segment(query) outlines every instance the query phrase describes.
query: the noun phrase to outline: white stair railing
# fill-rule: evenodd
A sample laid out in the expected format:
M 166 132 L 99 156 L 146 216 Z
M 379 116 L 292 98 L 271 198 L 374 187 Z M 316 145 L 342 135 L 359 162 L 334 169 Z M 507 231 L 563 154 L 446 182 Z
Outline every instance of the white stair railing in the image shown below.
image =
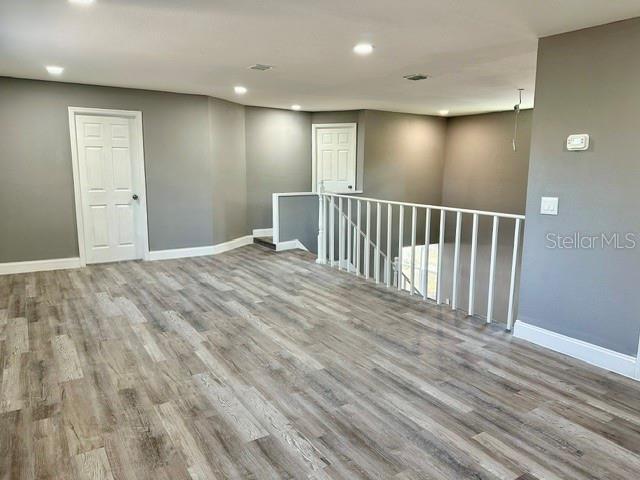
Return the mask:
M 490 218 L 492 222 L 487 298 L 486 323 L 493 323 L 494 317 L 498 239 L 500 219 L 514 219 L 514 228 L 509 286 L 505 296 L 507 304 L 507 330 L 512 330 L 515 314 L 515 295 L 521 224 L 526 218 L 522 215 L 401 202 L 329 193 L 319 193 L 319 215 L 318 262 L 341 268 L 346 265 L 346 270 L 358 276 L 362 275 L 367 279 L 372 278 L 378 284 L 381 280 L 381 259 L 384 266 L 383 280 L 387 287 L 394 285 L 402 291 L 406 282 L 410 285 L 409 294 L 422 295 L 426 301 L 428 284 L 427 266 L 431 233 L 432 212 L 439 212 L 438 252 L 436 290 L 435 301 L 443 305 L 443 287 L 442 283 L 446 220 L 448 213 L 455 214 L 455 230 L 453 238 L 453 266 L 451 290 L 451 309 L 459 309 L 460 261 L 463 216 L 472 215 L 471 246 L 469 273 L 468 315 L 477 315 L 475 298 L 478 248 L 478 232 L 480 219 L 484 217 Z M 416 287 L 415 268 L 418 216 L 421 210 L 425 216 L 425 239 L 420 267 L 424 273 L 420 278 L 420 288 Z M 387 205 L 386 238 L 386 252 L 381 249 L 382 227 L 382 207 Z M 411 247 L 409 277 L 402 272 L 404 247 Z M 410 209 L 410 245 L 405 245 L 405 209 Z M 397 229 L 397 260 L 392 262 L 393 228 Z M 372 205 L 375 205 L 375 232 L 372 232 L 371 215 Z M 393 206 L 398 208 L 398 221 L 394 227 Z M 356 222 L 352 218 L 353 202 L 355 202 Z M 335 231 L 336 213 L 338 224 L 338 239 Z M 369 270 L 373 264 L 373 276 Z M 336 256 L 336 239 L 338 247 Z
M 339 251 L 338 269 L 342 270 L 346 264 L 347 271 L 359 274 L 353 261 L 358 254 L 357 243 L 362 242 L 369 245 L 369 249 L 374 251 L 374 257 L 379 259 L 374 265 L 374 273 L 372 277 L 376 283 L 380 283 L 380 259 L 384 260 L 382 278 L 386 279 L 387 272 L 386 267 L 386 262 L 387 256 L 380 248 L 379 227 L 375 243 L 364 231 L 359 228 L 358 224 L 352 221 L 349 214 L 344 214 L 340 200 L 338 206 L 333 205 L 337 210 L 339 217 L 339 235 L 338 239 Z M 346 250 L 344 246 L 345 238 L 346 231 Z M 380 224 L 379 217 L 376 225 Z M 366 228 L 370 229 L 370 222 Z M 362 273 L 368 278 L 367 273 Z

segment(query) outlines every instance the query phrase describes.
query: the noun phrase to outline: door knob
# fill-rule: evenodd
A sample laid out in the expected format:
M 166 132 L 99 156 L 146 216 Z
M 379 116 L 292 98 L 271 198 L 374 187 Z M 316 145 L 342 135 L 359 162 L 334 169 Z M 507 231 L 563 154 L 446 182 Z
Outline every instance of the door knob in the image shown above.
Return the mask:
M 139 198 L 137 194 L 133 194 L 132 196 L 133 200 L 138 200 L 138 198 Z

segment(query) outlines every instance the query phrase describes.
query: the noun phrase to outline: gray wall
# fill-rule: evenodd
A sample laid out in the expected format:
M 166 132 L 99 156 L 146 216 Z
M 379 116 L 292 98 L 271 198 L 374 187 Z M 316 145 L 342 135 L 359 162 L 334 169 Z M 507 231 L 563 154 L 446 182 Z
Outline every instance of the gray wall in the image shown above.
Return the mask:
M 425 204 L 439 205 L 442 201 L 442 184 L 444 168 L 447 119 L 438 117 L 367 110 L 362 114 L 366 132 L 364 143 L 364 185 L 365 195 L 369 197 Z M 404 245 L 410 244 L 410 211 L 406 208 L 404 228 Z M 417 243 L 424 243 L 424 213 L 418 216 L 417 231 Z M 392 241 L 392 251 L 397 251 L 398 233 L 394 227 Z M 432 219 L 432 240 L 437 238 L 437 217 Z M 394 207 L 393 218 L 394 225 L 398 222 L 398 209 Z M 386 230 L 386 215 L 382 214 L 382 230 Z M 382 247 L 386 252 L 386 238 Z
M 446 149 L 442 195 L 443 204 L 448 206 L 511 213 L 524 214 L 525 209 L 531 130 L 532 110 L 522 110 L 518 120 L 518 148 L 515 153 L 512 148 L 512 142 L 514 123 L 514 112 L 505 112 L 459 117 L 454 117 L 448 120 L 446 136 Z
M 361 110 L 351 110 L 347 111 L 319 112 L 311 112 L 311 121 L 313 124 L 332 123 L 358 123 L 360 119 Z
M 515 153 L 512 147 L 514 112 L 505 112 L 450 118 L 447 126 L 446 149 L 443 185 L 443 205 L 507 213 L 524 214 L 525 210 L 531 131 L 532 110 L 522 110 L 518 120 L 518 147 Z M 513 242 L 514 221 L 504 219 L 500 222 L 494 303 L 494 321 L 507 322 L 507 305 Z M 475 290 L 477 314 L 482 316 L 486 314 L 492 222 L 489 218 L 482 218 L 479 224 Z M 468 310 L 468 301 L 472 219 L 472 215 L 463 215 L 459 278 L 459 307 Z M 455 215 L 448 215 L 445 229 L 447 241 L 444 255 L 443 280 L 443 298 L 450 298 L 453 267 L 453 241 L 455 233 Z
M 246 152 L 247 166 L 246 185 L 248 209 L 248 225 L 252 228 L 270 228 L 272 224 L 272 193 L 310 191 L 311 187 L 311 117 L 310 113 L 254 107 L 246 107 Z
M 443 195 L 453 200 L 458 192 L 465 193 L 468 167 L 464 162 L 471 152 L 461 148 L 446 153 L 451 166 L 445 171 L 445 145 L 447 141 L 447 119 L 377 111 L 362 111 L 307 113 L 243 106 L 209 97 L 62 83 L 0 78 L 0 140 L 3 146 L 1 157 L 0 199 L 4 208 L 0 212 L 0 219 L 7 233 L 0 238 L 0 262 L 72 257 L 78 254 L 73 202 L 73 187 L 67 113 L 68 105 L 143 111 L 150 250 L 213 245 L 250 233 L 251 229 L 271 227 L 271 194 L 275 192 L 308 191 L 311 187 L 311 123 L 358 122 L 358 176 L 367 196 L 422 203 L 441 204 Z M 452 141 L 474 138 L 479 146 L 492 128 L 505 134 L 508 124 L 487 122 L 478 130 L 477 119 L 450 119 Z M 316 222 L 310 222 L 308 232 L 299 234 L 310 243 L 317 233 Z M 477 198 L 459 198 L 467 207 L 481 208 Z M 500 166 L 494 162 L 491 151 L 483 161 L 488 163 L 487 173 Z M 434 218 L 433 238 L 437 237 L 437 218 Z M 419 232 L 423 231 L 423 220 L 420 216 Z M 481 148 L 493 149 L 489 143 Z M 511 178 L 503 172 L 501 179 Z M 394 232 L 394 249 L 398 232 Z
M 318 198 L 315 194 L 306 196 L 287 196 L 279 197 L 279 241 L 284 242 L 292 240 L 299 240 L 310 252 L 317 253 L 318 215 Z
M 371 183 L 366 193 L 411 201 L 438 201 L 440 194 L 440 180 L 442 175 L 444 120 L 421 116 L 365 111 L 309 113 L 247 107 L 204 96 L 5 78 L 0 78 L 0 141 L 3 145 L 0 199 L 4 207 L 0 212 L 0 220 L 7 231 L 0 240 L 0 262 L 72 257 L 78 255 L 67 109 L 69 105 L 142 111 L 144 139 L 150 250 L 157 250 L 217 244 L 250 233 L 250 229 L 271 227 L 271 196 L 272 192 L 307 191 L 311 188 L 311 121 L 325 123 L 355 121 L 359 124 L 358 146 L 359 182 L 368 173 Z M 365 129 L 370 124 L 374 135 L 366 142 Z M 369 162 L 364 165 L 365 151 Z
M 209 245 L 246 234 L 245 209 L 244 144 L 238 139 L 242 132 L 241 106 L 200 96 L 61 83 L 0 78 L 0 135 L 2 170 L 0 178 L 0 223 L 4 226 L 0 242 L 0 262 L 72 257 L 78 255 L 67 106 L 80 106 L 143 111 L 143 121 L 150 249 L 154 250 Z M 230 205 L 234 207 L 234 221 L 222 224 L 216 220 L 226 216 Z M 225 192 L 221 191 L 220 185 L 229 186 Z
M 441 204 L 447 119 L 436 117 L 369 110 L 361 111 L 331 112 L 312 113 L 311 123 L 333 123 L 356 122 L 358 126 L 358 189 L 364 187 L 364 195 L 370 197 L 420 203 Z M 422 242 L 424 235 L 424 214 L 418 218 L 418 242 Z M 397 255 L 398 235 L 397 226 L 393 228 L 392 243 L 393 256 Z M 409 243 L 410 225 L 410 213 L 407 209 L 405 224 L 405 244 Z M 372 232 L 376 229 L 376 212 L 373 204 L 371 214 Z M 386 209 L 382 213 L 381 230 L 386 231 Z M 356 216 L 356 203 L 352 201 L 352 216 L 354 223 Z M 433 219 L 434 234 L 432 238 L 437 238 L 437 219 Z M 386 235 L 382 239 L 381 249 L 387 250 Z M 394 210 L 394 226 L 398 221 L 398 211 L 397 206 Z M 366 208 L 363 204 L 362 217 L 364 227 Z M 312 237 L 310 231 L 305 234 L 306 239 Z M 313 225 L 313 234 L 317 233 L 317 226 Z M 346 212 L 346 202 L 343 207 Z
M 409 202 L 439 204 L 442 198 L 442 183 L 444 164 L 446 119 L 438 117 L 366 110 L 363 117 L 366 128 L 364 151 L 364 185 L 366 195 L 371 197 Z
M 640 326 L 640 300 L 634 291 L 640 283 L 640 256 L 637 249 L 617 250 L 610 248 L 590 250 L 548 249 L 545 236 L 548 232 L 597 234 L 601 232 L 640 232 L 640 211 L 637 207 L 640 176 L 640 125 L 639 121 L 640 97 L 636 90 L 640 77 L 640 18 L 626 21 L 541 39 L 539 46 L 528 194 L 519 318 L 525 322 L 626 354 L 636 354 Z M 592 145 L 587 152 L 566 152 L 565 141 L 570 133 L 586 133 L 591 135 Z M 559 196 L 559 216 L 539 216 L 540 196 Z
M 245 108 L 237 104 L 214 98 L 208 98 L 209 106 L 210 134 L 213 177 L 212 189 L 213 195 L 213 206 L 214 244 L 219 243 L 251 233 L 247 212 L 247 172 L 245 136 Z

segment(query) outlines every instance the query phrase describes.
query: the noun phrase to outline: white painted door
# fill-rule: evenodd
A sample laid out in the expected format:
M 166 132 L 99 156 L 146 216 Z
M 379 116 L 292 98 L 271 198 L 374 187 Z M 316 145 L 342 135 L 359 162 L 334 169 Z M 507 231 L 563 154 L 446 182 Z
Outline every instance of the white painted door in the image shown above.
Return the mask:
M 139 197 L 145 192 L 135 190 L 134 185 L 141 185 L 137 181 L 135 163 L 142 160 L 135 158 L 136 153 L 132 146 L 133 120 L 125 117 L 84 115 L 76 115 L 76 132 L 78 156 L 78 171 L 80 181 L 86 263 L 100 263 L 135 259 L 141 257 L 140 250 L 136 236 L 136 222 L 140 215 L 135 211 L 141 207 Z
M 351 126 L 316 126 L 315 133 L 317 191 L 322 191 L 338 193 L 348 193 L 356 191 L 356 128 L 355 124 Z

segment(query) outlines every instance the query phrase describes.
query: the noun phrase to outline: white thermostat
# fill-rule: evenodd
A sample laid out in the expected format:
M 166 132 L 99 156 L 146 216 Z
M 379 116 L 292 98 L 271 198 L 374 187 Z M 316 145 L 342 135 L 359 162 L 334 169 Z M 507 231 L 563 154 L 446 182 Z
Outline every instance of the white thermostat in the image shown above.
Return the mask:
M 589 134 L 573 134 L 568 136 L 566 146 L 567 144 L 567 150 L 572 151 L 583 151 L 589 148 Z
M 541 197 L 541 203 L 540 214 L 545 215 L 558 215 L 558 197 Z

